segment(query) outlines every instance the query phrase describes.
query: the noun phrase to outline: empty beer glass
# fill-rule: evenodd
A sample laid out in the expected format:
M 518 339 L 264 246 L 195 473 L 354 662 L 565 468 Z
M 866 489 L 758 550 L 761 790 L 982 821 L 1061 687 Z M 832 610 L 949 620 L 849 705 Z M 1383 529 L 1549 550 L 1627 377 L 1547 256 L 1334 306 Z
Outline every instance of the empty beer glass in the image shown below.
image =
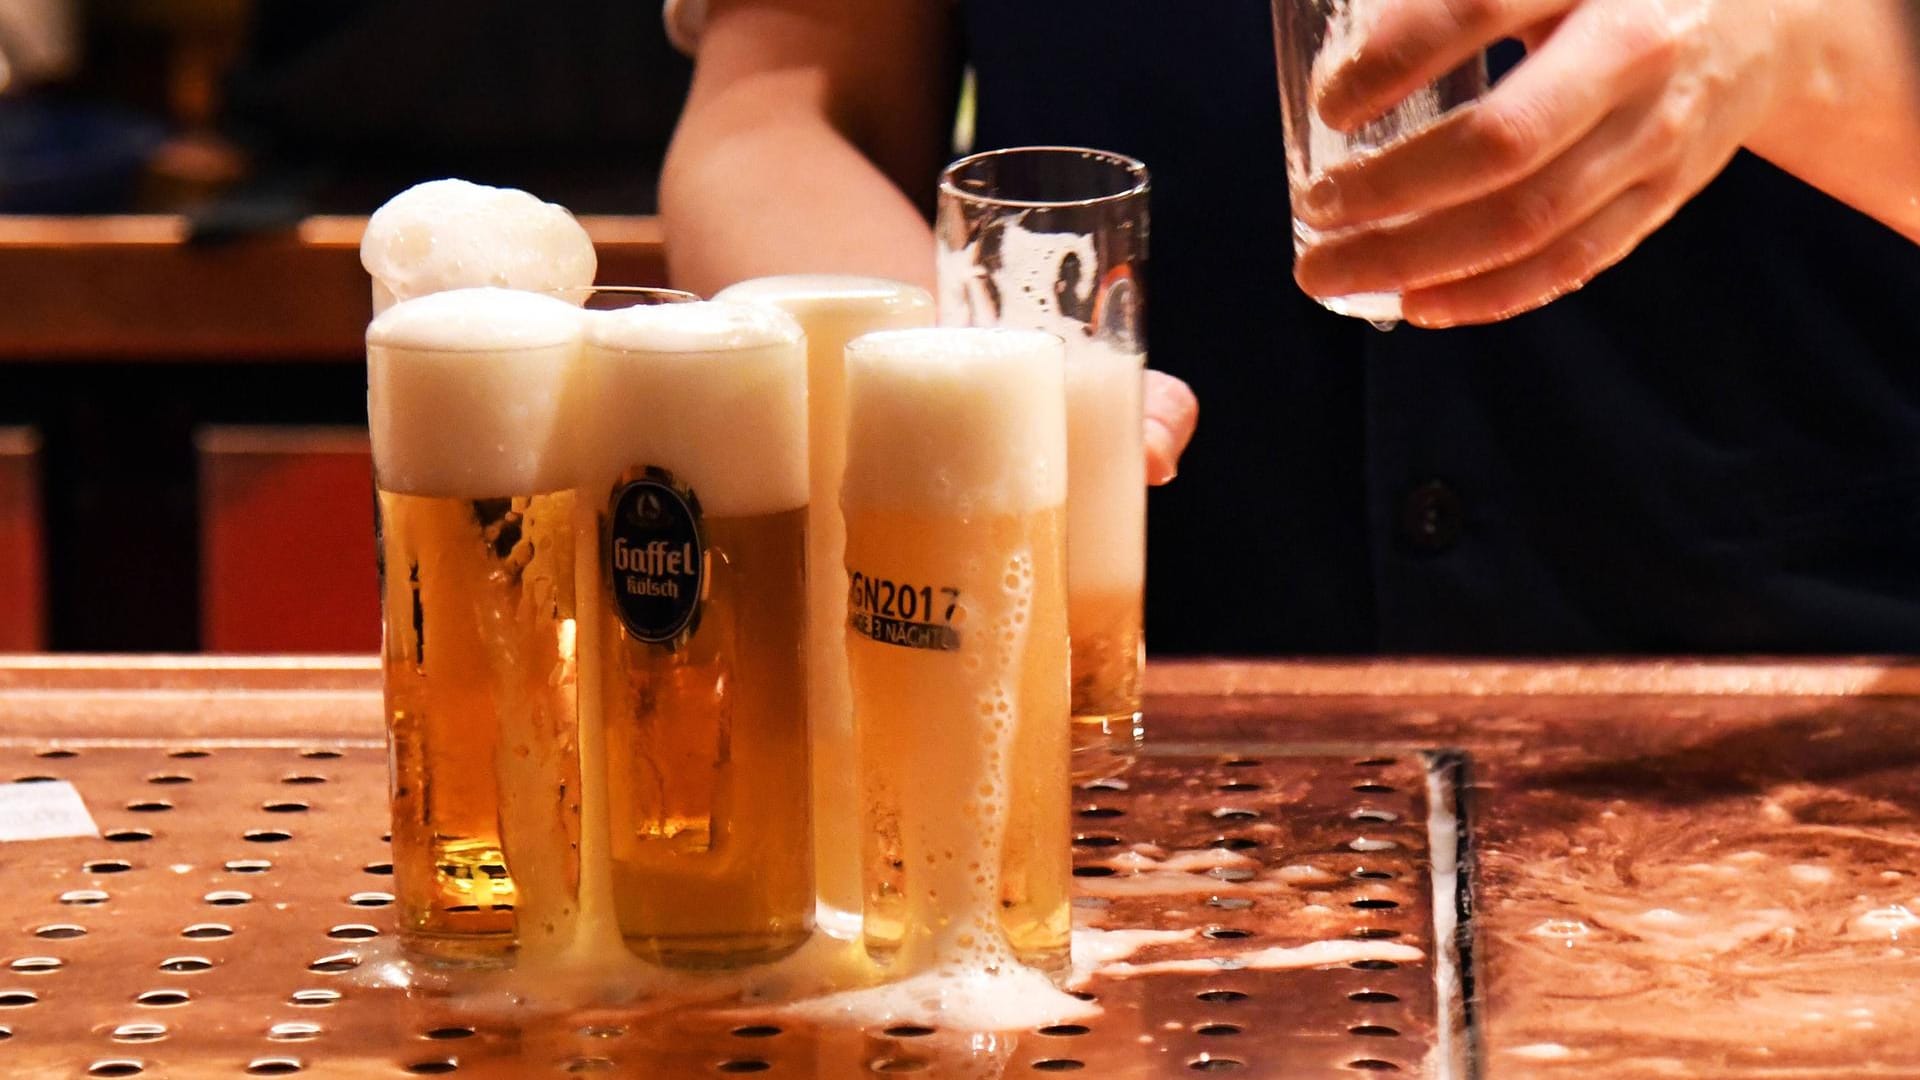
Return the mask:
M 1351 160 L 1386 147 L 1429 126 L 1450 109 L 1478 98 L 1487 88 L 1487 67 L 1482 55 L 1409 95 L 1383 116 L 1353 131 L 1339 131 L 1323 123 L 1317 105 L 1318 87 L 1336 67 L 1356 54 L 1378 14 L 1394 0 L 1271 0 L 1289 185 L 1296 201 L 1329 170 Z M 1399 293 L 1367 293 L 1317 299 L 1331 311 L 1389 325 L 1402 318 Z M 1309 249 L 1321 236 L 1294 213 L 1295 251 Z

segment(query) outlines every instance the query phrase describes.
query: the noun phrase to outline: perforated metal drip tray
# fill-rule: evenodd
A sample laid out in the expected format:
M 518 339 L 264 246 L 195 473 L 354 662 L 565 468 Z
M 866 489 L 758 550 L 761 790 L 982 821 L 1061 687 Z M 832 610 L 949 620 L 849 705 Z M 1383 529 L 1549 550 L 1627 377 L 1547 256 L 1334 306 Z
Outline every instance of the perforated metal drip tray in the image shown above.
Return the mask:
M 752 1073 L 828 1080 L 899 1072 L 984 1079 L 1075 1072 L 1094 1077 L 1460 1075 L 1469 1056 L 1454 988 L 1450 895 L 1436 908 L 1429 860 L 1430 791 L 1451 803 L 1444 758 L 1331 750 L 1305 756 L 1203 747 L 1155 749 L 1116 776 L 1076 791 L 1076 917 L 1088 932 L 1075 946 L 1119 941 L 1098 932 L 1147 928 L 1192 934 L 1144 947 L 1082 985 L 1104 1011 L 1094 1019 L 993 1036 L 928 1028 L 820 1029 L 783 1018 L 711 1013 L 537 1013 L 495 1000 L 484 1012 L 442 995 L 374 984 L 361 967 L 389 951 L 392 928 L 384 749 L 375 742 L 110 742 L 71 738 L 0 740 L 0 780 L 69 779 L 100 823 L 102 838 L 0 843 L 0 892 L 10 918 L 0 977 L 0 1076 L 21 1077 L 402 1076 L 424 1074 L 511 1077 L 602 1072 L 654 1078 Z

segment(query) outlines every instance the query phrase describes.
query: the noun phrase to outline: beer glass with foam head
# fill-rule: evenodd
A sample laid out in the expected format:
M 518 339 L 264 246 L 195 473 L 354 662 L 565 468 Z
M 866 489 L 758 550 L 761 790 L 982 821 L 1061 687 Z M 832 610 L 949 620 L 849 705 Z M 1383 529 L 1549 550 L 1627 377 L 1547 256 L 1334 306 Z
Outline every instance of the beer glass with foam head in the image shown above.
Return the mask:
M 532 293 L 485 288 L 442 292 L 393 306 L 372 323 L 367 333 L 369 418 L 377 493 L 385 695 L 390 738 L 393 864 L 399 926 L 414 951 L 451 959 L 498 958 L 561 931 L 577 907 L 581 816 L 575 680 L 576 591 L 572 524 L 578 464 L 567 411 L 580 353 L 580 310 L 564 301 Z
M 1315 96 L 1317 87 L 1338 64 L 1355 55 L 1376 15 L 1393 0 L 1271 0 L 1289 185 L 1293 199 L 1298 200 L 1331 168 L 1384 148 L 1433 124 L 1444 112 L 1481 96 L 1488 87 L 1484 54 L 1409 95 L 1385 115 L 1355 131 L 1345 132 L 1328 127 L 1321 119 Z M 1387 328 L 1402 317 L 1399 293 L 1368 293 L 1316 300 L 1335 313 L 1371 320 Z M 1296 212 L 1293 224 L 1296 251 L 1305 251 L 1323 235 L 1303 223 Z
M 846 351 L 848 453 L 842 490 L 849 592 L 846 634 L 864 816 L 865 941 L 870 952 L 903 974 L 948 965 L 977 969 L 1022 962 L 1058 974 L 1068 965 L 1070 884 L 1068 610 L 1065 549 L 1068 489 L 1063 345 L 1040 331 L 945 328 L 881 332 L 856 339 Z
M 682 966 L 727 966 L 769 959 L 799 947 L 811 930 L 813 909 L 806 673 L 807 365 L 803 332 L 788 315 L 767 307 L 703 301 L 587 313 L 582 387 L 586 410 L 580 543 L 595 549 L 590 627 L 583 627 L 582 676 L 602 746 L 585 780 L 604 785 L 613 913 L 630 949 L 644 958 Z
M 766 277 L 738 283 L 716 294 L 716 300 L 766 304 L 780 308 L 798 320 L 807 338 L 811 501 L 808 520 L 809 664 L 809 725 L 811 733 L 815 872 L 822 930 L 847 938 L 858 933 L 861 904 L 856 758 L 847 683 L 845 634 L 847 583 L 844 567 L 844 531 L 838 496 L 844 467 L 846 434 L 844 356 L 848 342 L 870 331 L 926 326 L 933 321 L 933 300 L 925 290 L 901 282 L 860 276 L 807 274 Z
M 1118 154 L 1070 147 L 1030 147 L 988 152 L 956 161 L 941 177 L 937 228 L 939 311 L 942 324 L 1049 330 L 1065 342 L 1068 461 L 1067 514 L 1069 619 L 1072 635 L 1075 771 L 1095 774 L 1109 765 L 1108 754 L 1127 755 L 1143 735 L 1140 684 L 1144 653 L 1142 626 L 1146 538 L 1142 398 L 1146 348 L 1143 285 L 1148 243 L 1148 174 L 1142 163 Z

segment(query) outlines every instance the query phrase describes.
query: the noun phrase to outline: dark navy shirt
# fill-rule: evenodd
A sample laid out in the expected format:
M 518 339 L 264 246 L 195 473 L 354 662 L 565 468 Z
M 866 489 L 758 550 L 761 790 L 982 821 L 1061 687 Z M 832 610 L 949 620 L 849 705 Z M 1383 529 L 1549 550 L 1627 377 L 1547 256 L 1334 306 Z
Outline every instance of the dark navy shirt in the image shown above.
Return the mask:
M 1203 418 L 1178 480 L 1150 497 L 1148 640 L 1157 653 L 1910 651 L 1920 649 L 1920 250 L 1886 227 L 1746 154 L 1623 263 L 1574 295 L 1501 325 L 1433 332 L 1403 327 L 1389 334 L 1323 311 L 1292 283 L 1289 210 L 1266 0 L 969 0 L 964 9 L 966 49 L 978 75 L 978 148 L 1058 142 L 1108 148 L 1143 158 L 1154 175 L 1148 306 L 1151 362 L 1195 386 Z

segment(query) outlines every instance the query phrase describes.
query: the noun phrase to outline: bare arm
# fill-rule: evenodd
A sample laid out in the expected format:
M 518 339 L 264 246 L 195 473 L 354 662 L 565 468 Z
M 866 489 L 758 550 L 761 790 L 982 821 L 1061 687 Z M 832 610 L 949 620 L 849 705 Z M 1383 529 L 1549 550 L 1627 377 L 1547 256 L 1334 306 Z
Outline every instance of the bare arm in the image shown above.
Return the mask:
M 957 77 L 948 5 L 916 0 L 715 0 L 703 36 L 692 90 L 665 164 L 660 195 L 674 284 L 705 294 L 744 278 L 786 272 L 842 272 L 880 275 L 932 287 L 933 240 L 927 220 L 938 170 L 945 163 Z
M 937 177 L 948 156 L 950 123 L 958 79 L 949 6 L 939 0 L 714 0 L 700 48 L 695 79 L 664 168 L 660 198 L 673 283 L 704 295 L 747 277 L 799 272 L 871 274 L 934 287 L 934 244 L 928 221 Z M 1146 399 L 1146 474 L 1152 484 L 1169 482 L 1197 421 L 1198 404 L 1183 381 L 1149 370 Z
M 1794 73 L 1785 84 L 1769 119 L 1748 142 L 1748 148 L 1799 178 L 1891 226 L 1920 244 L 1920 3 L 1915 0 L 1853 0 L 1847 4 L 1816 4 Z

